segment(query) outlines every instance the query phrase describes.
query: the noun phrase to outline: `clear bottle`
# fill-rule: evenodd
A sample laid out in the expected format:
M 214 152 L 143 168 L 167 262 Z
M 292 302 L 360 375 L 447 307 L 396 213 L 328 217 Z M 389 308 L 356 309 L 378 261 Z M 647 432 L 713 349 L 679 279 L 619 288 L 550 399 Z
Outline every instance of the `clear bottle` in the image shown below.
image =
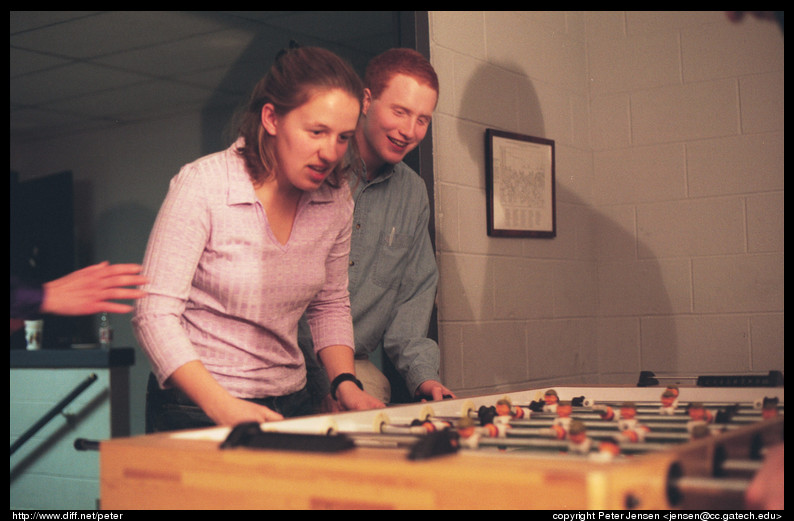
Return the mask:
M 102 313 L 100 316 L 99 328 L 98 331 L 98 336 L 100 347 L 104 348 L 108 348 L 111 346 L 113 338 L 113 330 L 107 313 Z

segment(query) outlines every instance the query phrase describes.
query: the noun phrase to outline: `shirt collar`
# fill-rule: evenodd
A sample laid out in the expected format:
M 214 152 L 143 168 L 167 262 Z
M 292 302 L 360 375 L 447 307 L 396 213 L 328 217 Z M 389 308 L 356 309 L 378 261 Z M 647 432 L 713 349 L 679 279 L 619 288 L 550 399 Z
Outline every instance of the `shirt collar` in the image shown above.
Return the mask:
M 386 163 L 379 168 L 375 177 L 371 180 L 367 180 L 367 170 L 366 165 L 363 160 L 359 160 L 358 168 L 353 168 L 354 175 L 351 176 L 351 183 L 354 181 L 365 184 L 369 184 L 381 182 L 389 178 L 394 172 L 397 165 Z

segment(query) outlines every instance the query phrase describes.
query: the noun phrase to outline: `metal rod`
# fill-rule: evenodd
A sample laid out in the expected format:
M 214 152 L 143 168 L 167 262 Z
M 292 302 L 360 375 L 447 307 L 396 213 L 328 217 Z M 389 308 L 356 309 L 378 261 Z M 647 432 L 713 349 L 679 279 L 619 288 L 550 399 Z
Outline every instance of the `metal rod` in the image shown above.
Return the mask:
M 725 492 L 744 493 L 749 486 L 751 481 L 747 479 L 714 478 L 706 477 L 682 477 L 675 480 L 674 485 L 681 492 L 685 494 L 694 494 L 708 492 Z
M 11 445 L 10 450 L 11 455 L 43 427 L 54 417 L 57 415 L 72 401 L 87 388 L 97 380 L 97 375 L 92 373 L 80 384 L 57 404 L 32 426 L 26 431 Z

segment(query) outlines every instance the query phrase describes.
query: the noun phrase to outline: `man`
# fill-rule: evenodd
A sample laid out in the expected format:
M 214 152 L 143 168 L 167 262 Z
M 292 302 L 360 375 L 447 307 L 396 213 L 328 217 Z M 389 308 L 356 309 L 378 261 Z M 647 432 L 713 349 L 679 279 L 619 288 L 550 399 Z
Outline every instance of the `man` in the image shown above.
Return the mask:
M 404 380 L 411 397 L 437 400 L 455 395 L 439 381 L 440 352 L 438 346 L 427 334 L 436 292 L 438 272 L 428 230 L 430 215 L 428 195 L 423 180 L 402 161 L 426 136 L 438 98 L 438 79 L 430 63 L 418 52 L 408 49 L 391 49 L 374 58 L 367 67 L 362 115 L 354 138 L 361 159 L 350 182 L 355 205 L 349 266 L 349 286 L 356 345 L 356 374 L 367 392 L 389 404 L 391 394 L 388 379 L 367 359 L 381 347 Z M 317 369 L 309 359 L 309 384 L 315 395 L 327 396 L 327 381 L 312 375 Z M 311 353 L 310 338 L 303 322 L 300 338 L 305 353 Z

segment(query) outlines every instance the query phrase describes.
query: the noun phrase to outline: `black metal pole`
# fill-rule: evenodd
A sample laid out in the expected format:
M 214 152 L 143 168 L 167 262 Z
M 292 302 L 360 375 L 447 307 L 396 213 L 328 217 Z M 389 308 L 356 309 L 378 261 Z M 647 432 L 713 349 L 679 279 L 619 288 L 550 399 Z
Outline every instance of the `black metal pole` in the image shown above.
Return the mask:
M 13 443 L 10 448 L 11 455 L 39 430 L 45 425 L 72 401 L 88 387 L 97 380 L 97 375 L 93 373 L 80 384 L 57 404 Z

